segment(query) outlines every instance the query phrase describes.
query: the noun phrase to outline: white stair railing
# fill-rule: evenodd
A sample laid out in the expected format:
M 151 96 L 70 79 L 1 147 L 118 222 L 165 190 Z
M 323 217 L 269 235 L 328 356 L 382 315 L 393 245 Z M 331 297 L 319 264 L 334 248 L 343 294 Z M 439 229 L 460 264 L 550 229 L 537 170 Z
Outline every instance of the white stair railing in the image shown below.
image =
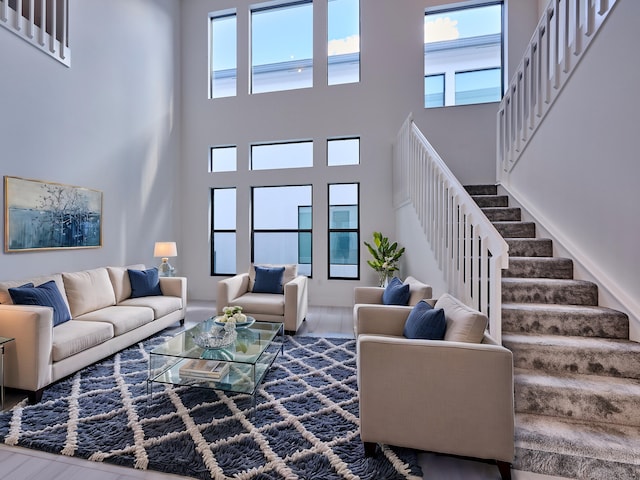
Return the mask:
M 393 200 L 396 208 L 411 202 L 419 219 L 448 285 L 448 292 L 468 305 L 486 314 L 489 318 L 489 331 L 494 340 L 501 343 L 501 290 L 502 269 L 508 268 L 508 245 L 413 122 L 410 114 L 399 132 L 394 146 L 393 169 Z
M 32 45 L 65 65 L 70 67 L 71 53 L 69 46 L 68 23 L 68 0 L 0 0 L 0 26 L 14 33 Z
M 502 180 L 502 172 L 510 172 L 530 140 L 611 11 L 615 7 L 617 0 L 551 0 L 546 8 L 521 61 L 503 97 L 497 116 L 497 178 Z

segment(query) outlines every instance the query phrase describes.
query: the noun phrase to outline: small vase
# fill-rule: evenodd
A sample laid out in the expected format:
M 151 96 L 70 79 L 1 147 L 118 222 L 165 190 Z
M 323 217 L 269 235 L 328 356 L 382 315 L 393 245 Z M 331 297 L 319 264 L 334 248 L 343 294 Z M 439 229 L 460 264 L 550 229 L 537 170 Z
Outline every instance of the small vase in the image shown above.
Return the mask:
M 388 286 L 389 280 L 388 272 L 384 271 L 380 271 L 379 273 L 378 271 L 379 277 L 379 286 L 385 288 Z

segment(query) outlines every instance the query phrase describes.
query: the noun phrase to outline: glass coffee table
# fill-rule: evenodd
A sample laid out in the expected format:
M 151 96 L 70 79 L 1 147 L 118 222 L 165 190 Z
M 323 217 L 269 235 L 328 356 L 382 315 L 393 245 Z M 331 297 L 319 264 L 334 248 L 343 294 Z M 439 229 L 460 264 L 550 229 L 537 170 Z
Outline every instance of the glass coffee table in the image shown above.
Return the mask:
M 256 401 L 255 394 L 269 369 L 279 354 L 283 353 L 284 343 L 284 323 L 263 322 L 258 321 L 246 327 L 236 329 L 237 336 L 230 345 L 216 348 L 202 348 L 195 343 L 194 338 L 213 329 L 220 328 L 213 317 L 181 333 L 151 350 L 149 358 L 149 373 L 147 383 L 147 393 L 152 394 L 154 383 L 160 383 L 251 395 L 253 412 L 255 411 Z M 219 361 L 218 367 L 224 367 L 220 378 L 210 378 L 206 376 L 209 372 L 199 375 L 195 368 L 215 365 Z M 191 367 L 191 372 L 186 371 L 186 367 Z

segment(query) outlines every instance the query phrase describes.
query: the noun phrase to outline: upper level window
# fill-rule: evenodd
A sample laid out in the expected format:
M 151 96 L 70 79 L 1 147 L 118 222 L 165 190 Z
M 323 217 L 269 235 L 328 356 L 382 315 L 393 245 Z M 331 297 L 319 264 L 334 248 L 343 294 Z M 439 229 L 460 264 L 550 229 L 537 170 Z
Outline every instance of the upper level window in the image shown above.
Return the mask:
M 500 101 L 502 94 L 502 1 L 482 2 L 469 6 L 428 8 L 425 14 L 424 39 L 425 107 L 444 106 Z M 444 84 L 437 80 L 437 75 L 444 75 Z M 444 95 L 444 105 L 435 100 Z
M 313 6 L 311 0 L 306 0 L 271 6 L 256 7 L 251 10 L 251 93 L 257 93 L 296 89 L 312 87 L 313 73 Z
M 237 63 L 237 55 L 236 42 L 237 30 L 236 13 L 229 13 L 227 14 L 210 14 L 210 98 L 216 98 L 234 96 L 236 95 Z
M 256 145 L 252 145 L 251 150 L 251 169 L 256 170 L 277 169 L 311 167 L 313 166 L 313 141 L 301 141 L 296 142 Z
M 355 83 L 360 81 L 360 23 L 359 0 L 328 0 L 328 84 L 332 85 L 348 83 Z
M 342 139 L 331 139 L 327 140 L 327 166 L 356 165 L 360 163 L 360 142 L 359 138 L 346 138 Z
M 237 171 L 237 147 L 233 146 L 221 146 L 219 147 L 212 147 L 210 150 L 210 163 L 209 172 L 218 172 Z

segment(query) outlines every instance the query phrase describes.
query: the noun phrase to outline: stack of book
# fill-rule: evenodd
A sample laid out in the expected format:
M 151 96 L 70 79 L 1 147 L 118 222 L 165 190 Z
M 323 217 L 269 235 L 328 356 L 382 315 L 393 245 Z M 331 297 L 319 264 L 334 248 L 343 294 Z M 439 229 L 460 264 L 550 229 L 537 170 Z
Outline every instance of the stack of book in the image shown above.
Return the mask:
M 228 362 L 213 360 L 195 359 L 191 359 L 184 362 L 179 369 L 179 376 L 184 379 L 205 380 L 211 380 L 215 381 L 219 380 L 227 374 L 229 370 L 229 366 Z

